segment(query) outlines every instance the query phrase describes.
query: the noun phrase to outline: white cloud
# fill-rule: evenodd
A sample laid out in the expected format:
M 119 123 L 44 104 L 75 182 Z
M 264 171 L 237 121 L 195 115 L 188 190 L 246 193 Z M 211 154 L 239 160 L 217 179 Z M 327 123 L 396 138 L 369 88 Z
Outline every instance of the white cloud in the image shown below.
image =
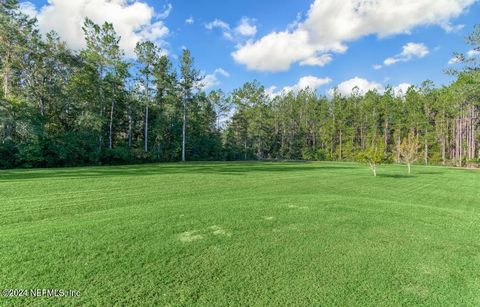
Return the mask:
M 412 85 L 408 83 L 402 83 L 395 87 L 393 87 L 393 91 L 394 95 L 398 97 L 404 97 L 408 90 Z
M 266 36 L 255 42 L 249 41 L 232 54 L 236 62 L 246 65 L 248 69 L 252 70 L 276 72 L 281 71 L 285 71 L 289 69 L 292 62 L 298 62 L 302 61 L 305 66 L 309 59 L 320 56 L 317 48 L 309 43 L 309 35 L 307 31 L 298 31 L 292 32 L 287 31 L 281 32 L 275 32 Z M 338 46 L 337 51 L 341 51 L 341 46 Z
M 411 56 L 419 57 L 423 57 L 429 54 L 429 51 L 425 44 L 421 43 L 409 43 L 404 46 L 403 45 L 403 50 L 401 54 L 404 57 L 413 57 Z
M 467 56 L 469 57 L 473 57 L 471 58 L 475 57 L 480 56 L 480 51 L 478 50 L 470 50 L 467 52 Z
M 156 17 L 160 19 L 164 19 L 168 17 L 169 17 L 170 14 L 173 8 L 174 7 L 170 4 L 165 5 L 162 12 L 156 14 Z M 124 0 L 120 0 L 120 2 L 124 2 Z M 133 1 L 126 1 L 129 2 L 135 2 Z M 114 1 L 116 0 L 112 0 Z
M 301 61 L 299 64 L 301 65 L 299 66 L 317 66 L 322 67 L 326 65 L 332 61 L 332 55 L 330 54 L 324 54 L 317 56 L 313 56 Z
M 395 58 L 391 57 L 384 60 L 384 65 L 389 66 L 394 64 L 398 62 L 399 60 Z
M 382 68 L 383 66 L 379 64 L 376 64 L 372 66 L 374 70 L 378 70 Z
M 215 19 L 215 20 L 206 24 L 205 27 L 206 29 L 211 30 L 216 29 L 216 28 L 221 30 L 223 34 L 224 38 L 225 38 L 232 41 L 233 40 L 233 36 L 231 32 L 232 32 L 229 24 L 219 19 Z
M 457 25 L 453 25 L 449 22 L 446 23 L 440 26 L 448 33 L 454 33 L 458 32 L 464 28 L 466 26 L 462 24 Z
M 96 24 L 101 24 L 107 21 L 113 24 L 119 36 L 121 36 L 120 47 L 124 49 L 127 56 L 134 56 L 134 49 L 137 42 L 144 40 L 152 40 L 162 44 L 162 39 L 169 33 L 169 29 L 164 25 L 162 19 L 167 17 L 171 13 L 172 6 L 168 5 L 163 12 L 157 13 L 153 7 L 142 1 L 112 0 L 77 0 L 73 1 L 55 0 L 49 0 L 47 4 L 34 13 L 38 20 L 39 28 L 43 34 L 52 30 L 56 31 L 69 46 L 74 49 L 80 49 L 86 46 L 83 36 L 82 26 L 86 17 L 91 18 Z M 31 8 L 27 1 L 22 7 Z
M 192 23 L 193 25 L 195 21 L 193 17 L 191 15 L 189 18 L 185 20 L 185 23 L 191 25 Z
M 299 80 L 296 84 L 292 86 L 288 86 L 283 89 L 285 92 L 296 91 L 309 88 L 309 89 L 316 90 L 320 87 L 324 85 L 332 82 L 332 79 L 328 78 L 329 77 L 323 78 L 318 78 L 314 76 L 305 76 L 299 79 Z
M 298 21 L 292 26 L 283 31 L 273 32 L 255 41 L 249 41 L 239 47 L 232 55 L 236 62 L 246 65 L 248 69 L 254 70 L 275 72 L 288 70 L 291 64 L 298 62 L 305 62 L 307 59 L 331 52 L 345 52 L 347 48 L 346 43 L 360 38 L 364 36 L 374 34 L 380 38 L 401 33 L 407 33 L 416 27 L 427 25 L 438 25 L 444 27 L 449 24 L 450 20 L 458 16 L 468 7 L 473 4 L 476 0 L 377 0 L 315 0 L 311 6 L 306 18 L 303 22 Z
M 252 20 L 247 17 L 242 17 L 239 24 L 235 29 L 235 32 L 240 35 L 248 37 L 254 36 L 257 32 L 257 28 L 255 24 L 254 25 L 254 20 Z
M 269 88 L 265 89 L 266 94 L 271 98 L 274 98 L 281 95 L 282 92 L 281 91 L 277 91 L 277 87 L 275 86 L 270 86 Z
M 230 28 L 229 24 L 219 19 L 215 19 L 215 20 L 206 24 L 205 27 L 209 30 L 213 30 L 211 29 L 218 28 L 224 30 L 230 30 Z
M 384 86 L 376 82 L 367 80 L 359 77 L 355 77 L 345 81 L 341 83 L 335 88 L 329 89 L 328 94 L 332 97 L 336 89 L 337 93 L 343 96 L 350 96 L 355 88 L 359 88 L 358 89 L 359 94 L 363 95 L 369 91 L 374 90 L 380 93 L 383 93 L 385 89 Z
M 382 95 L 385 91 L 385 86 L 377 82 L 358 77 L 354 77 L 354 78 L 344 81 L 335 87 L 330 89 L 326 92 L 329 96 L 333 96 L 336 89 L 338 94 L 347 97 L 351 96 L 355 88 L 360 95 L 365 95 L 369 91 L 375 91 Z M 393 93 L 396 97 L 404 97 L 408 90 L 412 85 L 408 83 L 400 83 L 399 85 L 392 87 Z M 386 78 L 385 82 L 389 81 Z
M 429 51 L 425 44 L 421 43 L 414 43 L 410 42 L 403 46 L 403 51 L 399 54 L 396 55 L 392 57 L 390 57 L 384 60 L 384 65 L 389 66 L 394 64 L 398 62 L 407 62 L 416 57 L 417 58 L 422 58 L 429 54 Z
M 242 17 L 237 27 L 232 29 L 228 23 L 220 19 L 216 19 L 206 24 L 205 23 L 205 28 L 209 30 L 218 29 L 222 32 L 223 36 L 228 40 L 233 41 L 239 41 L 245 37 L 251 37 L 255 35 L 257 31 L 256 25 L 254 25 L 254 20 L 247 17 Z
M 475 60 L 476 57 L 480 57 L 480 50 L 473 49 L 468 51 L 464 54 L 465 55 L 459 57 L 455 56 L 451 58 L 448 62 L 449 65 L 454 65 L 460 63 L 461 61 L 460 57 L 468 61 L 473 60 Z
M 37 13 L 37 11 L 35 5 L 30 2 L 21 2 L 20 4 L 19 2 L 19 7 L 20 11 L 29 17 L 32 18 L 36 17 Z
M 223 69 L 221 68 L 217 68 L 219 69 L 216 69 L 214 73 L 217 74 L 221 75 L 228 78 L 229 76 L 230 78 L 230 73 L 229 73 Z
M 212 74 L 207 74 L 201 82 L 203 90 L 210 88 L 220 85 L 221 83 L 219 79 L 219 75 L 220 76 L 227 78 L 231 76 L 228 72 L 221 68 L 217 68 Z
M 454 57 L 451 58 L 448 62 L 449 65 L 452 65 L 460 63 L 460 62 L 459 58 L 454 56 Z
M 282 94 L 282 93 L 297 92 L 301 90 L 306 89 L 316 90 L 322 86 L 331 83 L 332 79 L 327 77 L 325 78 L 320 78 L 313 76 L 305 76 L 300 78 L 296 84 L 291 86 L 286 86 L 281 90 L 277 91 L 277 86 L 272 86 L 266 89 L 266 94 L 273 98 Z

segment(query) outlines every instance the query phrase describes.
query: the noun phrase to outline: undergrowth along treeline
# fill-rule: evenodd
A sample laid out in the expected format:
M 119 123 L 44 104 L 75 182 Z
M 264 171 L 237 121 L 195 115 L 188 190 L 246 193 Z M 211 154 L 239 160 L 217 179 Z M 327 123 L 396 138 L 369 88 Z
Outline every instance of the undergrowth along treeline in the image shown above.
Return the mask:
M 305 159 L 310 160 L 360 160 L 374 165 L 385 162 L 404 162 L 410 164 L 416 161 L 428 164 L 472 165 L 479 162 L 480 153 L 479 122 L 480 100 L 480 26 L 476 27 L 466 41 L 474 51 L 471 56 L 456 53 L 458 69 L 449 71 L 457 77 L 451 85 L 437 88 L 429 80 L 399 95 L 390 88 L 381 93 L 373 91 L 362 93 L 357 89 L 352 89 L 352 95 L 344 96 L 334 91 L 331 97 L 320 96 L 314 91 L 306 89 L 273 96 L 258 82 L 248 82 L 228 95 L 219 90 L 207 93 L 203 90 L 202 77 L 196 68 L 189 50 L 184 50 L 177 68 L 154 42 L 141 42 L 136 46 L 136 59 L 127 59 L 119 46 L 119 37 L 110 23 L 99 25 L 87 19 L 83 26 L 87 48 L 74 52 L 53 32 L 43 36 L 39 33 L 36 22 L 20 12 L 17 0 L 6 0 L 0 7 L 0 168 L 65 166 L 191 160 Z

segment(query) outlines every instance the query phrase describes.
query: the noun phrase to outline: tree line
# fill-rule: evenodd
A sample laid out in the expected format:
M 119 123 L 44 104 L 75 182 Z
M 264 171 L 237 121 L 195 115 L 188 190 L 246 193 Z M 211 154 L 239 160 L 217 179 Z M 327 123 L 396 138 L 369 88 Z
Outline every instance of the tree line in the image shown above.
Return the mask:
M 44 167 L 194 160 L 250 160 L 254 159 L 357 160 L 368 162 L 374 171 L 378 163 L 395 162 L 435 164 L 468 165 L 480 162 L 479 116 L 480 102 L 480 80 L 478 58 L 456 53 L 458 70 L 450 70 L 457 78 L 450 86 L 438 87 L 428 80 L 400 95 L 390 88 L 381 93 L 373 90 L 363 94 L 357 87 L 347 96 L 335 91 L 328 98 L 308 89 L 286 92 L 274 97 L 256 81 L 246 83 L 229 94 L 218 90 L 207 93 L 202 89 L 202 77 L 189 50 L 184 49 L 177 68 L 154 42 L 144 41 L 137 44 L 134 59 L 127 59 L 119 45 L 120 38 L 110 22 L 99 25 L 88 19 L 84 21 L 83 29 L 86 47 L 79 51 L 70 50 L 55 32 L 40 35 L 35 21 L 20 12 L 17 0 L 5 0 L 0 7 L 0 73 L 2 85 L 0 91 L 0 168 L 25 167 Z M 480 27 L 476 27 L 466 42 L 480 54 Z

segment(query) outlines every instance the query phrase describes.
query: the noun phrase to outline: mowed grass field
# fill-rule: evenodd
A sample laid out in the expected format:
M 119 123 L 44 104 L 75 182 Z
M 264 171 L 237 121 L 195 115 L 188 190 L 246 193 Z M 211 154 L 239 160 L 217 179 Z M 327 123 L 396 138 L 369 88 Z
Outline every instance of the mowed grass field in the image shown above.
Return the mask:
M 190 306 L 311 305 L 334 306 L 480 306 L 480 171 L 416 166 L 409 177 L 404 166 L 381 166 L 375 179 L 364 165 L 345 163 L 189 163 L 43 170 L 0 171 L 0 289 L 76 289 L 82 294 L 74 298 L 0 298 L 1 306 L 49 305 Z

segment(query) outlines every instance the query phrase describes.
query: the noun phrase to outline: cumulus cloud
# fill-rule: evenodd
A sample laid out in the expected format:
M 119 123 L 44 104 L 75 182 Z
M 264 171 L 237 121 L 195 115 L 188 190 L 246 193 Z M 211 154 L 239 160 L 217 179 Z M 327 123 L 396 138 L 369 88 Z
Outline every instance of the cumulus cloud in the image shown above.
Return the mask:
M 422 58 L 429 54 L 429 51 L 427 47 L 422 43 L 414 43 L 410 42 L 403 46 L 403 51 L 399 54 L 396 55 L 392 57 L 390 57 L 384 60 L 384 65 L 389 66 L 395 64 L 399 62 L 407 62 L 414 58 Z
M 313 76 L 305 76 L 300 78 L 296 84 L 291 86 L 286 86 L 281 90 L 277 90 L 277 86 L 272 86 L 266 89 L 266 93 L 271 97 L 275 97 L 281 95 L 282 93 L 297 92 L 301 90 L 306 89 L 316 90 L 322 86 L 331 83 L 332 79 L 327 77 L 325 78 L 320 78 Z
M 367 80 L 359 77 L 355 77 L 353 78 L 342 82 L 342 83 L 338 84 L 336 88 L 333 88 L 328 91 L 328 94 L 332 97 L 335 91 L 339 94 L 343 96 L 347 96 L 347 97 L 352 95 L 354 89 L 357 87 L 359 94 L 363 95 L 369 91 L 372 90 L 376 91 L 380 93 L 383 93 L 385 89 L 384 86 L 379 83 L 372 81 Z
M 283 32 L 275 32 L 264 37 L 257 41 L 248 41 L 232 54 L 236 62 L 246 65 L 249 70 L 266 71 L 272 72 L 285 71 L 289 69 L 292 62 L 297 62 L 302 61 L 305 66 L 309 59 L 319 56 L 318 51 L 315 47 L 309 43 L 309 35 L 307 31 L 297 31 L 293 32 L 285 31 Z M 338 46 L 340 51 L 340 46 Z
M 162 44 L 162 40 L 169 32 L 163 21 L 170 13 L 172 9 L 172 5 L 167 5 L 162 12 L 155 12 L 154 8 L 146 3 L 141 1 L 113 0 L 77 0 L 73 1 L 55 0 L 49 0 L 47 4 L 42 7 L 38 10 L 31 11 L 33 5 L 27 1 L 21 5 L 37 17 L 40 31 L 44 33 L 54 30 L 63 38 L 72 49 L 80 49 L 86 46 L 83 37 L 82 26 L 86 17 L 91 18 L 96 24 L 101 24 L 107 21 L 113 24 L 119 36 L 121 36 L 120 47 L 124 49 L 127 56 L 133 56 L 136 43 L 143 40 L 152 40 Z
M 402 83 L 397 86 L 393 87 L 393 91 L 394 95 L 398 97 L 404 97 L 410 87 L 412 86 L 412 84 L 406 83 Z
M 242 17 L 242 18 L 239 23 L 239 25 L 235 28 L 235 32 L 240 35 L 248 37 L 255 36 L 257 32 L 257 28 L 255 24 L 254 25 L 254 21 L 247 17 Z
M 305 64 L 317 62 L 308 60 L 326 54 L 334 52 L 338 53 L 347 51 L 347 43 L 368 35 L 374 34 L 380 38 L 401 33 L 407 33 L 417 26 L 436 25 L 443 27 L 450 25 L 450 20 L 458 16 L 467 8 L 475 2 L 475 0 L 419 0 L 415 1 L 407 0 L 315 0 L 311 6 L 304 21 L 298 21 L 283 31 L 273 32 L 255 41 L 249 41 L 239 46 L 236 51 L 232 53 L 234 60 L 252 70 L 276 72 L 288 70 L 293 63 L 301 62 Z
M 231 76 L 228 72 L 221 68 L 217 68 L 212 74 L 207 74 L 201 82 L 202 83 L 202 87 L 204 90 L 207 89 L 217 86 L 221 84 L 219 77 L 223 77 L 227 78 Z
M 313 56 L 301 61 L 300 64 L 300 66 L 317 66 L 322 67 L 326 65 L 332 61 L 332 55 L 330 54 L 324 54 L 317 56 Z
M 342 82 L 335 87 L 328 90 L 327 93 L 330 97 L 334 95 L 335 91 L 339 94 L 343 96 L 348 97 L 352 95 L 355 89 L 361 95 L 365 95 L 369 91 L 375 91 L 381 94 L 383 94 L 386 90 L 385 86 L 380 83 L 373 81 L 368 80 L 357 76 L 351 79 Z M 400 83 L 399 85 L 392 87 L 393 95 L 397 97 L 404 97 L 408 90 L 412 85 L 408 83 Z
M 284 91 L 288 92 L 293 91 L 298 91 L 300 90 L 310 88 L 308 89 L 316 90 L 320 87 L 326 84 L 328 84 L 333 81 L 328 77 L 324 78 L 318 78 L 314 76 L 305 76 L 299 79 L 299 80 L 296 85 L 284 87 Z

